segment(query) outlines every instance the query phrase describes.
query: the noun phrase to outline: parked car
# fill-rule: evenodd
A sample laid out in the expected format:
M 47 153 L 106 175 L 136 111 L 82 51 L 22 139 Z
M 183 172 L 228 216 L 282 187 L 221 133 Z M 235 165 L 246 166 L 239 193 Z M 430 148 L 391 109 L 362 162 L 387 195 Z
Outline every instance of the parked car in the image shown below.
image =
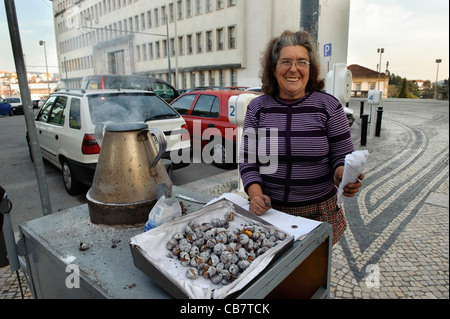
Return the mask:
M 39 101 L 41 100 L 37 99 L 36 100 L 32 100 L 32 105 L 33 109 L 38 109 L 39 107 Z
M 194 91 L 184 94 L 174 101 L 171 105 L 185 119 L 191 138 L 191 143 L 193 150 L 203 150 L 207 145 L 209 148 L 206 153 L 211 156 L 212 164 L 220 168 L 228 168 L 236 164 L 236 147 L 237 125 L 230 123 L 228 117 L 228 102 L 230 97 L 236 95 L 245 93 L 245 91 L 235 90 L 210 90 L 206 91 Z M 199 121 L 200 127 L 195 126 L 195 121 Z
M 16 115 L 17 114 L 24 114 L 21 98 L 19 97 L 8 97 L 4 99 L 11 104 L 12 108 L 12 114 Z
M 176 89 L 168 83 L 161 79 L 152 77 L 128 75 L 92 75 L 83 77 L 82 82 L 82 89 L 88 90 L 109 89 L 127 89 L 150 90 L 154 91 L 154 93 L 161 97 L 168 103 L 170 103 L 180 95 Z
M 91 185 L 95 171 L 100 149 L 95 137 L 95 124 L 111 121 L 116 123 L 123 122 L 144 122 L 150 126 L 158 128 L 165 133 L 167 141 L 167 151 L 164 157 L 172 159 L 176 154 L 180 159 L 183 151 L 189 155 L 190 145 L 186 123 L 180 115 L 162 99 L 152 92 L 139 90 L 75 90 L 71 89 L 52 93 L 37 113 L 35 120 L 38 138 L 43 158 L 61 170 L 65 187 L 68 193 L 74 195 L 81 193 L 84 189 L 83 185 Z M 175 168 L 190 165 L 188 157 L 187 163 L 176 163 Z
M 245 91 L 258 92 L 262 92 L 262 88 L 260 87 L 251 87 L 246 89 L 245 90 Z
M 344 111 L 347 117 L 349 124 L 350 128 L 352 126 L 355 120 L 354 113 L 355 112 L 351 109 L 345 106 L 344 107 L 343 106 L 344 110 Z
M 12 116 L 12 108 L 11 104 L 8 103 L 5 99 L 1 98 L 0 99 L 0 115 L 7 115 Z
M 244 91 L 248 89 L 248 87 L 242 86 L 231 86 L 229 87 L 225 87 L 222 89 L 229 90 L 239 90 Z
M 42 107 L 44 104 L 46 100 L 47 99 L 42 99 L 38 101 L 38 109 Z

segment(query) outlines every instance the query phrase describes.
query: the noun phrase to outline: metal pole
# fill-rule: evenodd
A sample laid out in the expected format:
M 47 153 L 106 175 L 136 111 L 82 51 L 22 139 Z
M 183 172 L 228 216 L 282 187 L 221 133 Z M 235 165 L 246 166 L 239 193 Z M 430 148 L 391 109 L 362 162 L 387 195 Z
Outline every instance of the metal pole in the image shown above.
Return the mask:
M 64 62 L 65 74 L 66 78 L 65 85 L 66 88 L 69 88 L 68 81 L 67 68 L 67 64 L 66 57 L 64 57 Z
M 381 130 L 382 118 L 383 111 L 383 107 L 378 107 L 377 114 L 376 126 L 375 135 L 376 137 L 380 137 Z
M 171 77 L 171 61 L 170 46 L 169 29 L 168 25 L 169 21 L 168 22 L 168 17 L 166 14 L 165 18 L 166 24 L 167 44 L 167 48 L 168 64 L 168 80 L 169 84 L 172 84 Z
M 361 135 L 361 139 L 360 142 L 361 146 L 366 146 L 367 141 L 367 137 L 368 119 L 369 115 L 367 114 L 363 114 L 362 117 Z
M 381 70 L 381 63 L 382 53 L 384 53 L 384 48 L 380 48 L 376 51 L 379 53 L 380 53 L 380 57 L 379 70 L 378 88 L 378 90 L 380 90 L 380 86 Z
M 31 103 L 31 93 L 28 85 L 26 68 L 23 58 L 23 54 L 14 0 L 4 0 L 13 53 L 19 84 L 23 106 L 24 115 L 26 123 L 29 142 L 39 189 L 43 214 L 47 215 L 52 213 L 51 204 L 47 183 L 45 175 L 45 170 L 41 153 L 37 137 L 37 133 L 34 119 L 34 115 Z
M 45 41 L 41 40 L 40 39 L 39 44 L 44 46 L 45 61 L 46 65 L 46 74 L 48 90 L 48 95 L 50 95 L 50 91 L 49 78 L 48 67 L 46 51 L 46 45 Z
M 437 67 L 436 80 L 435 85 L 435 89 L 434 98 L 437 99 L 437 85 L 438 77 L 439 67 L 439 63 L 443 62 L 442 61 L 442 59 L 436 59 Z

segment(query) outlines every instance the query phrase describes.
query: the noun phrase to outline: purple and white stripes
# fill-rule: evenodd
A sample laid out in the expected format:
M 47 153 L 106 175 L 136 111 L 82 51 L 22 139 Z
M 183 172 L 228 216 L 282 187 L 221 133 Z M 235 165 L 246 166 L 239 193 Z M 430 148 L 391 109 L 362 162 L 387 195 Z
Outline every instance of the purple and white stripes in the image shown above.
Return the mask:
M 320 202 L 328 199 L 336 194 L 336 188 L 333 181 L 334 168 L 344 164 L 345 155 L 351 153 L 354 149 L 347 118 L 339 101 L 332 96 L 322 92 L 309 92 L 299 100 L 289 103 L 267 95 L 256 98 L 248 105 L 239 155 L 239 168 L 244 187 L 246 191 L 251 184 L 256 183 L 261 185 L 265 194 L 271 197 L 273 202 L 285 205 L 307 205 Z

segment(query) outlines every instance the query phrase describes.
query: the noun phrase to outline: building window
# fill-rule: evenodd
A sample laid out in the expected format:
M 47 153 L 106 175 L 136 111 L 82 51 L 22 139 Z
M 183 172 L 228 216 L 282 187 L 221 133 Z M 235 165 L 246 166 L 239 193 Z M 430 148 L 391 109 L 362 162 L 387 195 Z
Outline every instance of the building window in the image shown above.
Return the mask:
M 178 43 L 179 53 L 180 57 L 182 55 L 184 55 L 184 45 L 183 36 L 179 37 L 178 38 Z
M 228 0 L 228 7 L 236 6 L 236 0 Z
M 228 49 L 236 49 L 236 27 L 234 26 L 230 27 L 228 27 Z
M 151 10 L 147 11 L 147 20 L 148 28 L 151 28 L 152 26 L 152 19 Z
M 224 50 L 224 30 L 222 27 L 221 29 L 217 29 L 217 50 Z
M 148 45 L 144 44 L 142 46 L 142 57 L 143 61 L 146 61 L 147 59 L 147 46 Z
M 169 3 L 169 21 L 172 22 L 174 21 L 174 6 L 172 2 L 170 5 Z
M 224 0 L 217 0 L 217 10 L 223 9 L 224 7 Z
M 207 31 L 206 34 L 206 47 L 207 45 L 206 50 L 207 52 L 211 52 L 213 50 L 213 46 L 212 31 Z
M 200 87 L 204 87 L 205 85 L 205 73 L 204 71 L 200 71 Z
M 161 15 L 162 23 L 165 24 L 167 23 L 166 18 L 166 8 L 167 7 L 163 6 L 161 8 Z
M 209 85 L 211 86 L 215 86 L 215 72 L 214 70 L 210 70 L 209 73 Z
M 163 40 L 163 56 L 166 57 L 167 57 L 168 53 L 167 48 L 167 44 L 168 46 L 167 40 Z
M 203 40 L 202 33 L 197 33 L 196 36 L 197 49 L 197 53 L 202 53 L 203 51 Z
M 237 71 L 233 69 L 232 71 L 231 69 L 231 82 L 232 80 L 231 86 L 237 86 L 238 80 L 238 75 Z
M 153 48 L 153 43 L 149 43 L 148 45 L 149 51 L 149 59 L 154 59 Z
M 202 6 L 203 0 L 196 0 L 196 14 L 199 15 L 203 13 L 203 8 Z
M 186 0 L 186 13 L 187 17 L 192 17 L 192 0 Z
M 154 44 L 156 44 L 155 51 L 156 49 L 156 58 L 159 58 L 157 59 L 161 58 L 160 47 L 160 42 L 158 41 Z
M 193 54 L 193 50 L 192 35 L 187 35 L 187 54 Z
M 195 88 L 196 86 L 195 76 L 195 72 L 191 72 L 191 88 Z
M 159 21 L 159 9 L 154 9 L 155 26 L 159 26 L 160 22 Z
M 137 14 L 134 18 L 135 20 L 135 30 L 138 31 L 139 31 L 139 18 Z
M 213 8 L 213 0 L 206 0 L 206 12 L 212 12 Z
M 177 6 L 178 20 L 182 20 L 183 18 L 183 10 L 182 1 L 180 0 L 177 1 Z
M 226 86 L 226 74 L 225 70 L 221 70 L 219 71 L 220 81 L 220 86 Z
M 170 40 L 170 48 L 171 56 L 175 56 L 176 52 L 175 51 L 175 40 L 176 39 L 172 38 Z
M 136 45 L 136 59 L 137 61 L 141 61 L 141 58 L 140 45 Z

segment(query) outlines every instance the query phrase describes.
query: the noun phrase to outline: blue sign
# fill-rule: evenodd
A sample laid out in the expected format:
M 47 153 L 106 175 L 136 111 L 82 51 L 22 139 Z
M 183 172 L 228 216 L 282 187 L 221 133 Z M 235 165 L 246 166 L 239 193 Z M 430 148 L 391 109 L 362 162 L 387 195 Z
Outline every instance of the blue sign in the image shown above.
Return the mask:
M 324 45 L 324 57 L 330 57 L 332 54 L 332 44 L 330 43 Z

